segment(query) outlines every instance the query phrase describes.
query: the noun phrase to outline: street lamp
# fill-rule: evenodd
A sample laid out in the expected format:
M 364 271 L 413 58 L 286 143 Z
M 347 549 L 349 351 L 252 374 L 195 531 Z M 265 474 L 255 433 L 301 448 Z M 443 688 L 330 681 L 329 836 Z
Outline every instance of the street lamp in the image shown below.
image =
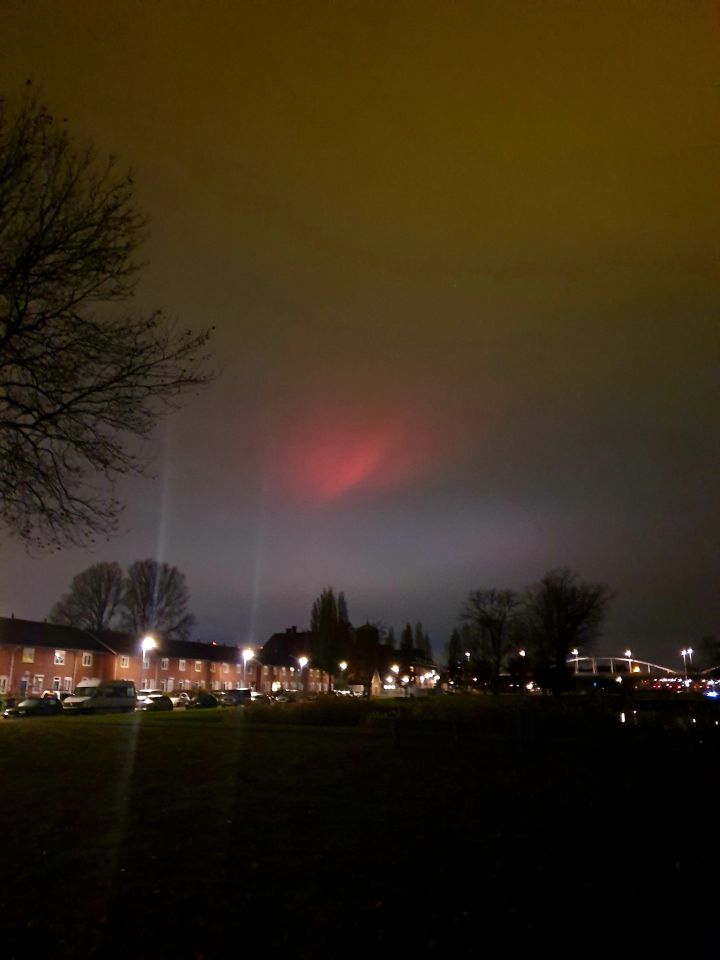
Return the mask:
M 570 652 L 575 658 L 575 674 L 578 675 L 578 663 L 579 651 L 577 648 L 573 648 Z
M 243 682 L 245 687 L 249 686 L 248 685 L 247 678 L 247 665 L 250 660 L 254 658 L 254 651 L 251 647 L 247 647 L 242 651 L 243 667 Z
M 156 648 L 157 644 L 155 638 L 149 634 L 144 636 L 141 643 L 142 653 L 141 682 L 141 687 L 145 685 L 142 682 L 142 671 L 146 666 L 149 667 L 149 651 Z
M 300 671 L 301 687 L 303 692 L 305 692 L 305 683 L 304 672 L 305 668 L 309 662 L 307 656 L 302 656 L 297 659 L 300 667 Z
M 630 649 L 626 649 L 624 656 L 628 658 L 628 670 L 629 674 L 632 674 L 632 662 L 631 660 L 632 654 Z
M 685 648 L 681 650 L 681 654 L 683 658 L 684 663 L 684 667 L 685 679 L 688 680 L 688 658 L 691 666 L 691 659 L 693 651 L 692 648 Z

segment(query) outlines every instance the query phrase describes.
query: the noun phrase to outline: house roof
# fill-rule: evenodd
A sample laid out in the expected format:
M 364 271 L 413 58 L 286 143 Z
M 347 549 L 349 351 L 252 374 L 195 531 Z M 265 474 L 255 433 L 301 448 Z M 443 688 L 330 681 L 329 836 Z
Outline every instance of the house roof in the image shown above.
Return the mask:
M 0 618 L 0 643 L 10 645 L 102 652 L 107 652 L 107 648 L 96 636 L 82 629 L 65 625 L 19 619 L 14 618 Z
M 117 654 L 140 655 L 140 642 L 134 634 L 112 631 L 91 632 L 72 626 L 11 618 L 0 618 L 0 643 L 21 646 L 54 648 Z M 236 663 L 240 657 L 239 647 L 194 641 L 170 640 L 157 636 L 157 655 L 171 657 Z
M 299 657 L 306 656 L 311 662 L 311 653 L 313 637 L 311 631 L 298 631 L 296 627 L 290 627 L 286 631 L 273 634 L 263 645 L 260 659 L 263 664 L 275 666 L 297 666 Z

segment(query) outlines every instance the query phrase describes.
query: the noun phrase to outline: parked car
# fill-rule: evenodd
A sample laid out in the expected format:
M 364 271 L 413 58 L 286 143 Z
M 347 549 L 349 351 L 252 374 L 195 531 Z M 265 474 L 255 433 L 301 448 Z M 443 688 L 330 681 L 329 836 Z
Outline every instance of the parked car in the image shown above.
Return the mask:
M 59 701 L 63 701 L 71 695 L 69 691 L 51 690 L 45 690 L 41 696 L 45 699 L 55 699 Z
M 154 711 L 173 710 L 173 704 L 171 698 L 160 691 L 153 691 L 139 694 L 135 710 L 140 711 Z
M 235 706 L 247 704 L 251 701 L 251 695 L 252 691 L 248 688 L 241 688 L 224 691 L 220 697 L 220 706 Z
M 211 694 L 206 692 L 197 692 L 192 698 L 189 705 L 192 708 L 214 708 L 219 706 L 219 702 L 217 698 Z
M 62 708 L 68 713 L 94 713 L 103 711 L 114 712 L 133 712 L 137 699 L 136 690 L 133 681 L 103 681 L 99 679 L 92 679 L 83 682 L 75 690 L 73 695 L 66 698 L 62 703 Z
M 191 705 L 192 695 L 189 691 L 180 690 L 174 691 L 168 694 L 174 708 L 187 708 Z
M 272 703 L 271 698 L 266 694 L 256 691 L 252 691 L 251 696 L 251 704 L 262 703 Z
M 35 696 L 20 701 L 16 706 L 8 707 L 4 710 L 3 715 L 4 719 L 37 716 L 55 716 L 63 714 L 63 708 L 61 703 L 58 699 L 52 698 L 46 698 Z

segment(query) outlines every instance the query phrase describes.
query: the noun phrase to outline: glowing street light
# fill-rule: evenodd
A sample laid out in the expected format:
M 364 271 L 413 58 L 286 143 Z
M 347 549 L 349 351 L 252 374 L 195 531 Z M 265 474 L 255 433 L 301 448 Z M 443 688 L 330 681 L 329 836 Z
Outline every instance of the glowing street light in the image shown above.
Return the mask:
M 399 670 L 400 668 L 398 664 L 393 664 L 390 669 L 395 675 L 399 674 Z
M 300 669 L 300 673 L 301 689 L 305 692 L 305 686 L 304 671 L 309 661 L 306 656 L 302 656 L 297 659 Z
M 343 673 L 347 669 L 348 665 L 346 661 L 341 661 L 338 665 L 341 672 Z
M 579 651 L 578 648 L 573 648 L 570 652 L 575 658 L 575 673 L 577 676 L 579 667 L 578 664 Z
M 248 663 L 254 656 L 254 651 L 251 647 L 247 647 L 242 651 L 243 667 L 243 683 L 246 688 L 248 686 L 247 679 L 247 667 Z
M 681 650 L 681 654 L 683 658 L 684 664 L 684 669 L 686 681 L 688 678 L 688 659 L 691 667 L 691 659 L 693 651 L 692 648 L 685 648 Z
M 628 671 L 630 675 L 632 672 L 632 659 L 631 661 L 632 654 L 631 650 L 627 649 L 623 655 L 628 658 Z
M 157 643 L 155 639 L 152 635 L 148 634 L 143 637 L 141 643 L 142 655 L 141 686 L 145 686 L 142 682 L 142 670 L 149 667 L 149 652 L 157 647 Z

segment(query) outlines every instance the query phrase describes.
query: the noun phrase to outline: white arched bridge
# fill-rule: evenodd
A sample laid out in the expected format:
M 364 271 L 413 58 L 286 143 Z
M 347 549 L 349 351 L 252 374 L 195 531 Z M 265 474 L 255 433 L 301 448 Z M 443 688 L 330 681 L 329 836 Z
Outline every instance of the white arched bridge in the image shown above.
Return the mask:
M 582 676 L 640 676 L 644 675 L 655 676 L 678 676 L 678 670 L 632 657 L 608 656 L 589 656 L 569 655 L 565 663 L 575 675 Z

